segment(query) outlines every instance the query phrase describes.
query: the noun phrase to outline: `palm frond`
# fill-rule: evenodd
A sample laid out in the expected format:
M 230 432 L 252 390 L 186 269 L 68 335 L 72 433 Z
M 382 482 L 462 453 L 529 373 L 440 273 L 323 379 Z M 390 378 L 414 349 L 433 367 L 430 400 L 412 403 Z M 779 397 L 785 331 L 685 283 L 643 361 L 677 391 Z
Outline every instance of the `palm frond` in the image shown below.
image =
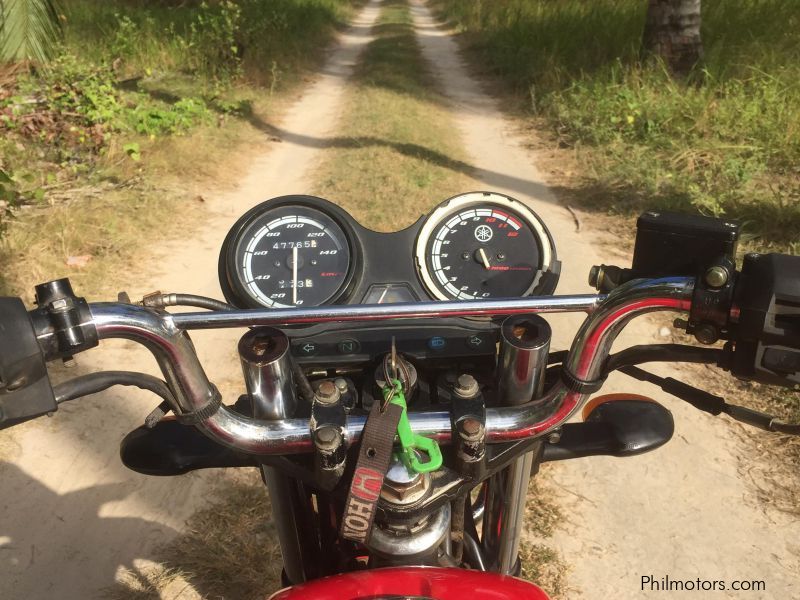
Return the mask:
M 60 19 L 60 0 L 0 0 L 0 62 L 11 62 L 29 60 L 43 62 L 52 57 L 56 46 L 61 38 L 62 31 Z

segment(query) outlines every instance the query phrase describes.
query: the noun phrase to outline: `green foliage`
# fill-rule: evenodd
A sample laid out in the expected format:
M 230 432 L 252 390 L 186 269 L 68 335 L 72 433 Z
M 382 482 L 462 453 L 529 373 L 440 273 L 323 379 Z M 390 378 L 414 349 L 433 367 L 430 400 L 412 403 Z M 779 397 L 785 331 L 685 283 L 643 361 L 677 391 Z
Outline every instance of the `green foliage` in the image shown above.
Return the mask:
M 21 195 L 19 190 L 19 186 L 12 173 L 10 173 L 0 168 L 0 234 L 5 231 L 6 221 L 13 215 L 12 210 L 19 205 Z
M 62 33 L 60 20 L 61 8 L 61 0 L 0 0 L 0 62 L 9 62 L 29 60 L 45 62 L 53 56 Z
M 139 144 L 135 142 L 131 142 L 123 145 L 123 151 L 133 160 L 137 162 L 141 159 L 141 153 Z
M 211 113 L 203 100 L 192 98 L 184 98 L 171 105 L 163 107 L 147 102 L 138 105 L 126 114 L 125 118 L 132 129 L 138 133 L 149 136 L 157 136 L 184 133 L 196 125 L 210 120 Z
M 28 80 L 25 87 L 31 92 L 42 96 L 48 108 L 57 113 L 80 116 L 87 125 L 104 124 L 112 122 L 117 116 L 121 108 L 118 94 L 114 86 L 114 78 L 109 68 L 103 65 L 93 65 L 86 63 L 71 55 L 64 54 L 41 71 L 39 77 L 34 77 Z
M 0 109 L 5 103 L 5 110 L 0 113 L 0 126 L 34 140 L 48 143 L 52 150 L 60 151 L 60 160 L 81 160 L 80 154 L 100 152 L 113 135 L 135 133 L 151 137 L 184 133 L 196 125 L 210 120 L 212 114 L 203 100 L 195 98 L 183 98 L 171 103 L 161 101 L 140 92 L 130 92 L 124 95 L 115 85 L 114 74 L 108 66 L 86 63 L 71 55 L 62 55 L 36 76 L 22 81 L 19 95 L 0 103 Z M 24 98 L 31 98 L 35 101 L 20 102 Z
M 253 113 L 252 98 L 265 95 L 257 86 L 269 88 L 269 95 L 299 79 L 298 74 L 319 59 L 336 26 L 347 18 L 353 0 L 91 0 L 69 0 L 62 15 L 57 0 L 0 0 L 1 39 L 6 46 L 12 19 L 16 40 L 22 31 L 47 30 L 46 15 L 51 26 L 64 32 L 63 45 L 48 45 L 40 35 L 27 38 L 42 57 L 55 50 L 56 58 L 0 86 L 0 168 L 3 172 L 0 194 L 0 212 L 13 209 L 18 203 L 35 201 L 64 192 L 72 181 L 84 183 L 134 168 L 132 162 L 158 163 L 159 138 L 187 134 L 199 126 L 221 124 L 228 118 L 250 119 Z M 210 135 L 210 127 L 200 135 Z
M 148 2 L 144 0 L 72 0 L 65 29 L 67 44 L 75 53 L 97 62 L 117 61 L 124 72 L 187 72 L 217 87 L 245 76 L 255 83 L 275 87 L 280 75 L 293 71 L 319 55 L 318 50 L 328 39 L 335 26 L 344 21 L 354 0 L 233 0 L 170 2 Z
M 185 42 L 187 50 L 187 66 L 194 72 L 202 74 L 214 80 L 227 82 L 241 74 L 240 49 L 237 39 L 242 23 L 242 9 L 240 5 L 230 0 L 224 0 L 212 5 L 202 2 L 191 24 Z
M 518 91 L 530 97 L 533 111 L 547 120 L 562 143 L 580 148 L 588 168 L 587 204 L 601 210 L 632 212 L 651 206 L 741 217 L 761 238 L 758 244 L 800 250 L 800 76 L 800 11 L 795 0 L 703 0 L 703 34 L 706 56 L 704 67 L 689 84 L 672 80 L 659 63 L 642 60 L 639 53 L 646 3 L 623 0 L 565 1 L 527 0 L 488 1 L 438 0 L 440 8 L 463 29 L 486 64 Z

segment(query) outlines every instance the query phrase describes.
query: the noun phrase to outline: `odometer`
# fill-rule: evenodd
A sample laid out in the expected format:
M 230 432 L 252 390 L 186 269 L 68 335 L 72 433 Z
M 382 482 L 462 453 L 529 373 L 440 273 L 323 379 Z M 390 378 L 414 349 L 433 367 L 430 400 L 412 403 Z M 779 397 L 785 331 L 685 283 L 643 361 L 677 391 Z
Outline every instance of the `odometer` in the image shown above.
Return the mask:
M 228 300 L 240 307 L 252 307 L 259 306 L 281 308 L 297 306 L 317 306 L 335 301 L 344 290 L 351 275 L 351 244 L 342 227 L 332 216 L 321 210 L 323 201 L 314 198 L 313 206 L 304 201 L 308 197 L 298 197 L 298 204 L 286 203 L 286 197 L 263 204 L 248 213 L 234 226 L 225 241 L 220 259 L 220 276 L 224 294 Z
M 467 194 L 450 199 L 433 211 L 420 232 L 416 247 L 416 261 L 421 280 L 433 297 L 443 300 L 454 299 L 465 300 L 550 294 L 554 291 L 559 267 L 552 238 L 543 223 L 534 212 L 517 200 L 500 194 L 479 192 Z

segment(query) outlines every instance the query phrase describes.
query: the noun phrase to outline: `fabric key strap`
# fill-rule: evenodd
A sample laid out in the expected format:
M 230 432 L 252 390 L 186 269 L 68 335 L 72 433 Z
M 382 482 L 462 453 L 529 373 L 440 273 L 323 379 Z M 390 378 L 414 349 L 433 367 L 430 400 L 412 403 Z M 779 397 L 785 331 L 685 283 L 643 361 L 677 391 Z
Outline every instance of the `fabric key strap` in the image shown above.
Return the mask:
M 380 401 L 375 401 L 364 428 L 356 466 L 345 506 L 340 532 L 342 538 L 365 544 L 369 539 L 384 479 L 389 466 L 398 423 L 404 409 L 390 402 L 382 413 L 380 409 Z

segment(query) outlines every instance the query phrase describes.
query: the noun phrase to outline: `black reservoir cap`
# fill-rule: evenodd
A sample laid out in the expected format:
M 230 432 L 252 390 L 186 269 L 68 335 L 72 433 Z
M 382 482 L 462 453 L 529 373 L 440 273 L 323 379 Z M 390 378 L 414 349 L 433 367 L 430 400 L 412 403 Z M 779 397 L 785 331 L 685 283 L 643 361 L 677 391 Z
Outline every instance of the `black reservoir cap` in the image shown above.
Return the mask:
M 735 262 L 736 249 L 739 237 L 739 223 L 729 220 L 690 214 L 661 211 L 649 211 L 642 214 L 637 221 L 637 230 L 632 269 L 632 278 L 646 277 L 651 278 L 670 276 L 694 276 L 699 274 L 711 263 L 724 256 Z

